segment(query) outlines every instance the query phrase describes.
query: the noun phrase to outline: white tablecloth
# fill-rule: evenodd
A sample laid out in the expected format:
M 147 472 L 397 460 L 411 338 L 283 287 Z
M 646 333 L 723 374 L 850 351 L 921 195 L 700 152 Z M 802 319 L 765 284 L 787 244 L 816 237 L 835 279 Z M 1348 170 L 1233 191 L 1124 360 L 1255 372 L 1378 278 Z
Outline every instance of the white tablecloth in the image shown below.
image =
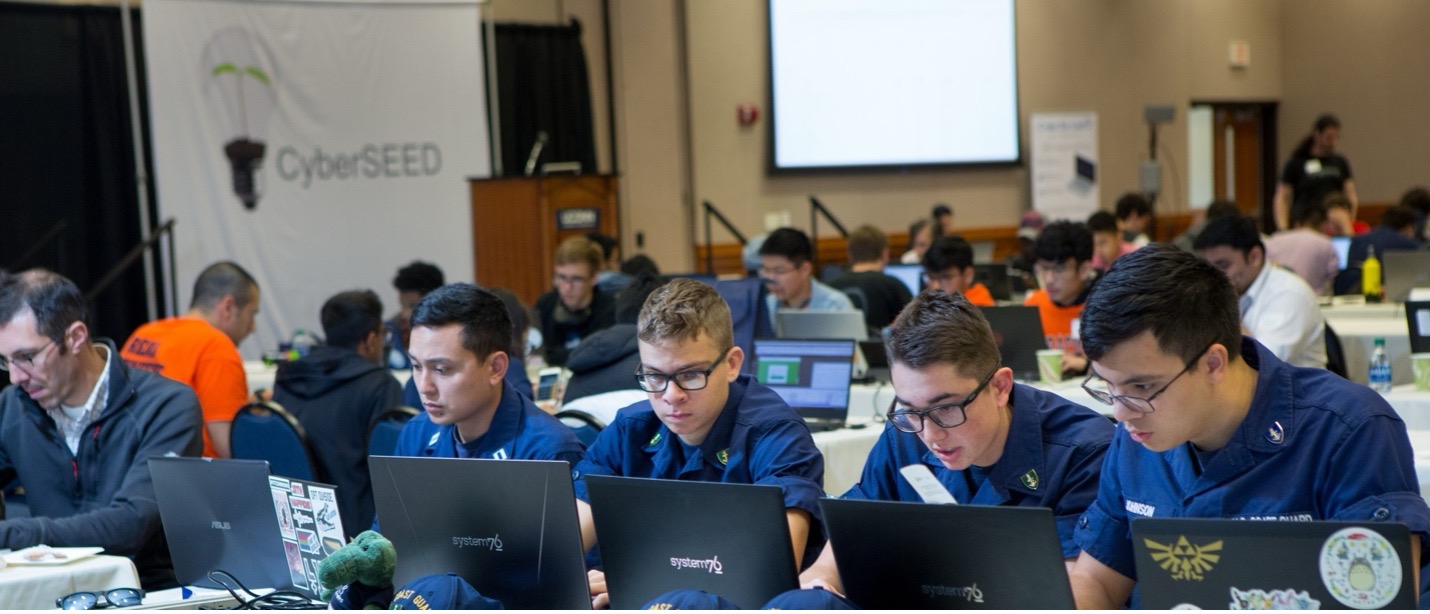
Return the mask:
M 52 566 L 23 566 L 13 565 L 0 570 L 0 609 L 54 609 L 57 598 L 84 591 L 99 592 L 119 588 L 140 588 L 136 567 L 128 557 L 97 555 L 64 565 Z
M 261 361 L 245 361 L 244 366 L 248 385 L 251 392 L 262 390 L 272 391 L 277 369 L 276 365 L 268 365 Z M 404 369 L 390 370 L 399 383 L 405 385 L 411 374 L 410 370 Z
M 1387 352 L 1391 360 L 1393 384 L 1404 384 L 1413 382 L 1408 329 L 1403 310 L 1393 316 L 1390 311 L 1382 311 L 1380 316 L 1362 314 L 1344 317 L 1338 313 L 1333 316 L 1328 313 L 1327 322 L 1341 339 L 1348 376 L 1352 381 L 1367 383 L 1369 362 L 1374 350 L 1374 339 L 1385 338 Z

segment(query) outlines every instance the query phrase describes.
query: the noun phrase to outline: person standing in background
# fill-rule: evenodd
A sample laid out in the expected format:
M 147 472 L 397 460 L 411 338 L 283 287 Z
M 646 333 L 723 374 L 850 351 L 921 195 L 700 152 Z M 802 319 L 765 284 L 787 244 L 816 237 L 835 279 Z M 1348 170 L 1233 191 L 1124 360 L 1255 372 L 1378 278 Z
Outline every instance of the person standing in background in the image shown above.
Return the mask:
M 1347 159 L 1336 153 L 1341 123 L 1335 115 L 1325 114 L 1316 119 L 1311 133 L 1299 144 L 1283 169 L 1274 199 L 1273 210 L 1277 230 L 1289 229 L 1292 220 L 1300 219 L 1301 213 L 1305 208 L 1324 201 L 1325 196 L 1333 192 L 1342 192 L 1351 205 L 1351 220 L 1355 219 L 1358 203 L 1352 172 Z

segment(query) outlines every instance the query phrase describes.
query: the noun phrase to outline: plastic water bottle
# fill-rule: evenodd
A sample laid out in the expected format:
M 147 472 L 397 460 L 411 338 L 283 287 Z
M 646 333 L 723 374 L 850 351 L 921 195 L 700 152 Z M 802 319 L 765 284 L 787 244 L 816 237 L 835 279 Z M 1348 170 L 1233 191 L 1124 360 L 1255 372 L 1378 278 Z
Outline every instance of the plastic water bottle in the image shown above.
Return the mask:
M 1370 387 L 1383 394 L 1390 393 L 1392 386 L 1391 367 L 1389 359 L 1385 349 L 1385 338 L 1374 338 L 1374 351 L 1370 362 L 1368 378 Z
M 292 351 L 296 352 L 298 357 L 306 356 L 312 348 L 320 344 L 317 338 L 303 329 L 296 329 L 292 338 L 291 345 Z

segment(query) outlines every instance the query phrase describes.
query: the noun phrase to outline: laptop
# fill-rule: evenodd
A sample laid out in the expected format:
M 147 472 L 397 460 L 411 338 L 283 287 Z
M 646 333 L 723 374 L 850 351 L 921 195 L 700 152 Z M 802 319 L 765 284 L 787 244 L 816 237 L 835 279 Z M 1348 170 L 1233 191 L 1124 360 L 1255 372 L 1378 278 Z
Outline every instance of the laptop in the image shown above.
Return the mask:
M 562 461 L 508 460 L 373 456 L 368 458 L 381 533 L 392 542 L 398 554 L 394 585 L 401 586 L 418 577 L 451 572 L 461 576 L 484 595 L 502 601 L 506 609 L 591 609 L 570 465 Z
M 1075 607 L 1052 511 L 1046 508 L 1001 506 L 945 505 L 905 502 L 822 499 L 820 503 L 846 596 L 861 608 L 875 610 L 938 609 L 1071 609 Z
M 346 543 L 334 486 L 270 475 L 267 461 L 167 457 L 150 459 L 149 465 L 160 515 L 179 584 L 212 588 L 225 588 L 208 577 L 210 571 L 223 570 L 247 586 L 294 590 L 316 600 L 319 594 L 318 564 Z
M 1430 352 L 1430 301 L 1406 301 L 1405 308 L 1411 353 L 1419 353 Z
M 883 272 L 887 275 L 894 277 L 903 283 L 909 290 L 912 295 L 916 296 L 921 292 L 923 285 L 923 267 L 919 264 L 888 264 L 884 266 Z
M 835 430 L 843 427 L 847 419 L 855 348 L 855 341 L 846 339 L 830 340 L 756 339 L 754 343 L 755 379 L 774 390 L 806 423 L 812 432 Z
M 1204 609 L 1374 609 L 1382 608 L 1415 609 L 1418 587 L 1414 581 L 1408 526 L 1400 523 L 1249 520 L 1171 518 L 1137 518 L 1131 523 L 1140 605 L 1149 609 L 1166 609 L 1188 604 Z
M 1430 251 L 1422 250 L 1388 250 L 1381 255 L 1384 280 L 1385 301 L 1395 303 L 1404 302 L 1408 299 L 1411 289 L 1419 287 L 1430 287 Z
M 983 307 L 982 311 L 992 330 L 1004 365 L 1012 369 L 1015 379 L 1026 382 L 1035 382 L 1039 380 L 1036 352 L 1047 347 L 1038 310 L 1036 306 L 997 306 L 995 307 Z
M 1331 237 L 1330 240 L 1338 259 L 1338 265 L 1341 270 L 1345 270 L 1348 265 L 1349 259 L 1349 252 L 1351 241 L 1351 237 L 1339 237 Z
M 780 309 L 775 314 L 776 336 L 780 338 L 799 339 L 839 339 L 868 340 L 868 331 L 862 310 L 822 310 L 810 309 L 802 310 Z M 860 380 L 867 376 L 868 363 L 862 350 L 855 348 L 853 377 Z
M 1008 268 L 1006 264 L 974 264 L 974 276 L 975 282 L 984 284 L 989 290 L 994 299 L 1000 301 L 1011 301 L 1012 291 Z
M 639 609 L 654 598 L 675 589 L 698 589 L 726 598 L 743 609 L 759 608 L 776 595 L 799 587 L 781 488 L 775 486 L 632 478 L 592 475 L 586 477 L 612 609 Z

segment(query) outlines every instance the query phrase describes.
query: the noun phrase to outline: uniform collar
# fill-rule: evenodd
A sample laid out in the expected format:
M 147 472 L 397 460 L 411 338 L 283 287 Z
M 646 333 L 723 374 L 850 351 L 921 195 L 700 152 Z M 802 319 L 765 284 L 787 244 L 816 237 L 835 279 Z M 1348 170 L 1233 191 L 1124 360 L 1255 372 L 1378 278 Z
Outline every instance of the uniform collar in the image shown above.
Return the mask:
M 1249 337 L 1243 337 L 1241 350 L 1243 358 L 1251 368 L 1257 371 L 1257 382 L 1250 408 L 1233 440 L 1254 451 L 1266 453 L 1278 452 L 1290 446 L 1295 430 L 1295 415 L 1293 411 L 1293 370 L 1263 345 Z
M 1002 501 L 1007 501 L 1010 491 L 1037 495 L 1047 486 L 1041 482 L 1046 473 L 1043 466 L 1042 418 L 1039 404 L 1028 387 L 1015 382 L 1010 400 L 1011 421 L 1002 456 L 988 471 L 988 484 L 993 485 Z M 933 467 L 944 467 L 936 455 L 926 449 L 922 461 Z
M 746 391 L 751 376 L 741 374 L 736 381 L 729 384 L 729 394 L 726 403 L 708 434 L 699 447 L 702 457 L 707 465 L 723 468 L 728 460 L 728 451 L 732 441 L 738 416 L 738 408 Z M 681 447 L 677 435 L 670 431 L 663 423 L 656 434 L 645 444 L 644 451 L 657 456 L 671 455 Z
M 451 436 L 455 444 L 470 449 L 472 458 L 481 458 L 488 457 L 515 440 L 522 417 L 522 410 L 525 399 L 509 384 L 502 380 L 502 397 L 496 409 L 491 423 L 486 433 L 475 441 L 464 444 L 459 440 L 456 425 L 451 426 Z M 507 456 L 513 456 L 513 450 L 506 450 Z

